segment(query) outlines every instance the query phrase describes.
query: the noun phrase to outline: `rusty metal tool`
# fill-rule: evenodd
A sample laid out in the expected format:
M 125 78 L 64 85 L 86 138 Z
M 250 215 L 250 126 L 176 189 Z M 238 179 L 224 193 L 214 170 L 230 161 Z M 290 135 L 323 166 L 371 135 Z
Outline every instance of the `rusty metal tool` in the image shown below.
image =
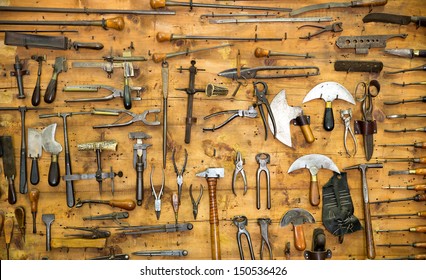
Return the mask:
M 393 144 L 381 144 L 377 146 L 387 147 L 402 146 L 400 147 L 411 146 L 413 147 L 416 148 L 426 149 L 426 142 L 416 142 L 414 143 Z
M 122 234 L 127 235 L 137 235 L 144 234 L 168 232 L 179 232 L 191 230 L 193 229 L 193 224 L 189 223 L 177 224 L 172 223 L 174 224 L 157 225 L 141 226 L 135 226 L 121 227 L 117 228 L 117 231 L 120 231 Z
M 384 129 L 385 132 L 389 132 L 393 133 L 404 132 L 402 133 L 409 132 L 426 132 L 426 127 L 419 127 L 417 128 L 407 128 L 395 130 L 388 129 Z
M 401 246 L 407 246 L 415 248 L 422 248 L 422 249 L 426 248 L 426 242 L 413 242 L 415 243 L 403 244 L 390 244 L 392 243 L 386 244 L 377 244 L 377 246 L 388 247 Z
M 385 71 L 384 74 L 395 74 L 408 72 L 417 71 L 426 71 L 426 64 L 423 65 L 411 68 L 401 70 L 393 71 Z
M 57 86 L 58 80 L 57 82 L 58 75 L 62 72 L 67 72 L 68 69 L 67 60 L 65 57 L 55 57 L 55 62 L 53 66 L 53 72 L 52 77 L 46 89 L 44 97 L 44 101 L 47 103 L 51 103 L 55 100 L 56 96 Z
M 6 20 L 0 20 L 0 25 L 29 25 L 33 26 L 40 25 L 46 26 L 50 25 L 71 26 L 97 26 L 101 27 L 106 30 L 110 29 L 108 28 L 114 29 L 119 31 L 123 30 L 125 25 L 123 17 L 115 17 L 115 18 L 96 20 L 92 20 L 70 21 L 50 21 L 44 20 L 26 21 L 18 20 L 20 21 Z
M 41 80 L 42 68 L 43 61 L 46 61 L 47 59 L 46 55 L 33 55 L 32 54 L 31 59 L 37 61 L 38 65 L 37 78 L 35 87 L 33 91 L 31 102 L 33 106 L 37 106 L 40 104 L 41 100 L 41 88 L 40 84 Z
M 93 216 L 88 216 L 81 218 L 85 221 L 100 220 L 112 220 L 117 224 L 123 226 L 127 226 L 128 224 L 129 223 L 124 223 L 119 220 L 122 219 L 127 219 L 129 216 L 129 212 L 111 212 L 113 213 L 99 215 Z
M 270 218 L 258 218 L 257 220 L 260 227 L 261 236 L 261 240 L 260 259 L 262 260 L 264 259 L 263 254 L 264 249 L 266 245 L 266 247 L 269 253 L 269 259 L 273 261 L 273 252 L 272 247 L 269 240 L 268 233 L 268 227 L 271 223 L 272 222 Z
M 8 183 L 8 200 L 9 204 L 13 205 L 17 202 L 17 198 L 14 183 L 16 171 L 15 166 L 14 154 L 12 138 L 11 136 L 0 136 L 0 140 L 3 152 L 3 164 L 4 174 Z
M 372 227 L 370 207 L 371 202 L 369 201 L 368 186 L 367 178 L 366 173 L 369 168 L 383 168 L 383 164 L 380 163 L 374 164 L 365 163 L 344 168 L 344 170 L 348 170 L 357 169 L 361 172 L 363 201 L 364 207 L 365 231 L 366 242 L 367 248 L 367 257 L 370 259 L 374 259 L 376 256 L 374 243 L 374 239 Z
M 83 204 L 105 204 L 114 207 L 120 208 L 126 210 L 132 210 L 136 207 L 136 203 L 132 200 L 90 200 L 92 199 L 85 200 L 77 199 L 77 201 L 75 205 L 76 208 L 79 208 L 83 206 Z
M 241 260 L 244 260 L 244 252 L 243 250 L 241 236 L 245 235 L 247 239 L 248 245 L 250 252 L 251 260 L 255 260 L 255 256 L 254 253 L 251 239 L 250 234 L 246 228 L 247 224 L 248 224 L 248 220 L 246 216 L 234 216 L 232 220 L 233 220 L 234 225 L 238 228 L 237 235 L 237 242 L 239 250 Z
M 189 255 L 187 250 L 152 250 L 150 251 L 142 251 L 132 252 L 132 255 L 141 256 L 150 256 L 148 257 L 157 256 L 168 256 L 181 257 Z
M 422 114 L 398 114 L 386 115 L 386 118 L 389 119 L 403 118 L 406 119 L 404 118 L 417 117 L 426 117 L 426 113 Z
M 243 194 L 244 196 L 247 192 L 248 188 L 247 184 L 247 180 L 245 171 L 243 167 L 244 162 L 242 157 L 241 152 L 237 151 L 235 162 L 235 167 L 233 175 L 232 184 L 232 191 L 236 197 L 235 186 L 237 179 L 238 173 L 239 175 L 240 173 L 244 183 L 244 190 Z
M 266 165 L 270 163 L 270 155 L 267 153 L 258 153 L 255 158 L 259 166 L 257 170 L 256 183 L 256 206 L 258 210 L 261 208 L 260 195 L 260 177 L 262 172 L 265 172 L 266 177 L 266 181 L 267 187 L 266 186 L 267 194 L 267 209 L 271 209 L 271 193 L 270 178 L 270 174 L 269 170 Z
M 224 44 L 220 45 L 211 47 L 196 49 L 192 49 L 194 50 L 187 49 L 184 51 L 169 53 L 153 53 L 152 56 L 152 60 L 157 63 L 166 61 L 167 59 L 172 58 L 178 56 L 184 55 L 188 56 L 188 54 L 193 53 L 210 50 L 227 47 L 230 47 L 234 45 L 232 44 Z
M 49 185 L 54 187 L 59 185 L 60 179 L 60 172 L 58 160 L 59 154 L 62 150 L 62 146 L 55 140 L 55 136 L 57 124 L 54 123 L 44 128 L 41 134 L 42 140 L 42 145 L 46 152 L 51 153 L 51 161 L 49 169 L 48 177 L 48 181 Z
M 401 189 L 417 191 L 426 191 L 426 184 L 416 184 L 416 185 L 398 186 L 387 186 L 381 187 L 384 189 Z
M 26 228 L 26 212 L 24 207 L 20 206 L 19 206 L 15 208 L 14 213 L 21 235 L 23 241 L 25 242 Z
M 162 82 L 162 87 L 163 103 L 162 101 L 163 109 L 163 128 L 162 133 L 163 131 L 162 144 L 163 168 L 164 169 L 166 168 L 167 156 L 167 134 L 168 128 L 167 130 L 168 108 L 168 102 L 169 80 L 169 65 L 167 61 L 163 61 L 162 64 L 161 72 Z
M 33 222 L 33 232 L 34 234 L 37 232 L 36 227 L 36 219 L 38 208 L 38 204 L 40 193 L 40 191 L 36 188 L 32 188 L 29 193 L 29 198 L 31 206 L 31 210 Z
M 407 25 L 411 23 L 416 23 L 417 27 L 422 26 L 426 26 L 426 17 L 416 16 L 408 16 L 395 14 L 383 13 L 369 13 L 363 18 L 363 22 L 366 23 L 371 22 L 375 22 L 392 23 L 402 25 Z
M 406 231 L 411 232 L 426 233 L 426 226 L 415 226 L 417 227 L 412 227 L 405 229 L 391 229 L 393 230 L 386 229 L 376 230 L 377 233 L 382 232 L 387 232 L 385 233 L 392 232 L 397 232 Z
M 93 128 L 97 129 L 98 128 L 111 128 L 127 126 L 137 122 L 141 122 L 146 125 L 153 126 L 160 125 L 160 121 L 158 121 L 158 115 L 157 115 L 160 111 L 160 109 L 149 109 L 139 114 L 137 114 L 127 110 L 117 109 L 98 109 L 100 110 L 95 109 L 94 111 L 96 115 L 97 114 L 115 115 L 124 114 L 117 121 L 111 124 L 94 125 Z M 118 121 L 127 116 L 133 117 L 126 122 L 118 123 Z M 150 114 L 154 114 L 156 120 L 152 121 L 147 120 L 147 116 Z
M 195 220 L 196 220 L 198 213 L 198 207 L 200 202 L 203 195 L 204 188 L 203 185 L 200 184 L 200 190 L 199 195 L 197 199 L 198 200 L 195 200 L 192 192 L 192 183 L 189 188 L 189 192 L 190 194 L 191 200 L 193 207 L 193 215 Z
M 28 75 L 31 73 L 27 70 L 24 70 L 23 68 L 24 66 L 20 59 L 18 55 L 15 56 L 14 71 L 11 71 L 10 74 L 11 76 L 15 76 L 17 80 L 18 90 L 18 94 L 17 98 L 20 99 L 22 99 L 26 97 L 24 91 L 23 81 L 23 77 L 24 75 Z
M 320 169 L 328 169 L 335 172 L 340 174 L 339 170 L 335 163 L 328 157 L 324 155 L 318 154 L 310 154 L 297 158 L 289 168 L 288 173 L 292 172 L 299 169 L 306 168 L 310 171 L 310 187 L 309 198 L 311 206 L 318 206 L 320 202 L 319 184 L 317 180 L 317 175 Z
M 420 211 L 422 212 L 410 213 L 403 213 L 391 214 L 387 214 L 371 215 L 371 217 L 381 218 L 386 217 L 402 217 L 409 216 L 407 217 L 413 216 L 413 217 L 415 216 L 423 218 L 426 218 L 426 211 Z
M 160 42 L 164 42 L 182 40 L 219 40 L 224 41 L 222 40 L 235 41 L 252 41 L 256 42 L 261 41 L 280 41 L 284 40 L 285 37 L 274 37 L 270 38 L 266 37 L 265 38 L 261 37 L 258 37 L 257 34 L 253 37 L 236 37 L 216 35 L 217 36 L 206 36 L 194 35 L 176 34 L 170 33 L 158 32 L 156 36 L 157 41 Z
M 393 105 L 409 103 L 414 102 L 419 102 L 426 103 L 426 96 L 421 96 L 423 97 L 412 99 L 404 99 L 397 101 L 386 101 L 382 103 L 385 105 Z
M 173 192 L 171 200 L 171 202 L 175 216 L 175 224 L 179 223 L 178 222 L 178 217 L 179 205 L 179 201 L 178 194 L 175 192 Z
M 294 208 L 289 210 L 288 210 L 282 218 L 280 222 L 280 227 L 284 227 L 290 224 L 293 224 L 294 230 L 294 245 L 297 250 L 302 251 L 306 249 L 306 244 L 303 226 L 304 223 L 315 223 L 315 220 L 312 214 L 306 210 L 301 208 Z
M 252 118 L 256 118 L 257 116 L 257 112 L 254 107 L 255 106 L 251 106 L 246 110 L 240 110 L 242 109 L 236 110 L 228 110 L 216 112 L 211 114 L 204 117 L 204 121 L 213 117 L 227 114 L 231 114 L 231 116 L 226 120 L 222 123 L 218 125 L 213 125 L 213 127 L 209 128 L 203 128 L 203 131 L 210 131 L 214 132 L 214 131 L 223 127 L 234 119 L 238 117 L 240 117 L 245 118 L 243 117 Z
M 292 22 L 328 22 L 333 20 L 332 17 L 313 17 L 295 18 L 291 18 L 277 17 L 275 18 L 258 18 L 236 19 L 211 19 L 210 18 L 209 23 L 220 24 L 228 24 L 249 23 L 271 23 Z
M 426 175 L 426 169 L 424 168 L 417 168 L 417 169 L 399 170 L 392 170 L 388 172 L 388 174 L 389 176 L 394 175 Z
M 5 239 L 7 255 L 7 260 L 11 259 L 10 258 L 10 246 L 13 235 L 14 224 L 14 220 L 13 217 L 7 217 L 4 222 L 4 226 L 3 228 L 5 235 Z
M 412 197 L 396 199 L 392 199 L 379 201 L 369 202 L 372 204 L 388 203 L 393 202 L 410 201 L 421 202 L 426 201 L 426 194 L 418 194 Z
M 266 107 L 267 115 L 271 120 L 273 129 L 273 135 L 275 139 L 276 137 L 277 129 L 276 125 L 276 121 L 272 110 L 269 102 L 266 96 L 268 92 L 268 86 L 265 82 L 261 81 L 258 81 L 253 83 L 254 88 L 254 92 L 257 100 L 256 105 L 259 109 L 259 110 L 262 120 L 264 126 L 265 134 L 265 142 L 267 139 L 267 120 L 263 107 L 264 106 Z
M 260 58 L 265 57 L 270 58 L 268 57 L 283 56 L 288 57 L 286 56 L 297 57 L 309 58 L 313 58 L 315 57 L 308 54 L 310 53 L 303 54 L 299 54 L 282 52 L 274 51 L 257 47 L 254 52 L 255 57 Z
M 260 66 L 256 67 L 247 67 L 233 68 L 222 71 L 217 75 L 235 80 L 244 79 L 242 80 L 253 79 L 271 79 L 286 78 L 303 77 L 316 76 L 320 74 L 319 68 L 315 66 Z M 297 72 L 298 73 L 288 74 L 291 71 Z M 314 70 L 310 73 L 309 70 Z M 308 70 L 306 71 L 299 71 L 301 70 Z
M 304 258 L 307 260 L 324 260 L 332 257 L 332 253 L 330 249 L 326 250 L 326 237 L 324 233 L 324 230 L 320 228 L 315 228 L 313 232 L 312 243 L 312 249 L 310 250 L 305 250 L 304 253 Z
M 393 55 L 407 58 L 422 57 L 426 57 L 426 50 L 422 50 L 405 48 L 398 48 L 396 49 L 385 49 L 384 51 L 385 53 Z
M 175 172 L 177 177 L 178 195 L 178 200 L 179 206 L 181 203 L 181 198 L 183 183 L 183 177 L 186 167 L 188 158 L 188 154 L 186 149 L 184 149 L 184 160 L 183 165 L 181 170 L 179 170 L 176 164 L 175 153 L 176 155 L 176 149 L 173 149 L 172 158 L 174 169 Z
M 77 234 L 66 234 L 63 236 L 68 237 L 78 237 L 84 239 L 97 239 L 110 237 L 111 234 L 110 231 L 102 230 L 96 227 L 79 227 L 67 226 L 63 228 L 66 229 L 71 229 L 84 231 L 91 232 L 86 234 L 85 233 Z
M 382 158 L 376 159 L 383 162 L 385 163 L 388 162 L 404 162 L 421 163 L 426 163 L 426 157 L 422 157 L 420 158 Z
M 218 178 L 224 178 L 224 168 L 208 168 L 204 171 L 196 174 L 197 177 L 205 177 L 208 185 L 209 196 L 210 224 L 211 246 L 212 260 L 220 260 L 221 258 L 220 240 L 219 227 L 219 221 L 217 203 L 216 192 L 217 182 Z
M 400 83 L 396 83 L 394 82 L 391 84 L 395 85 L 402 86 L 402 87 L 414 85 L 426 85 L 426 81 L 421 81 L 423 82 L 412 82 L 406 83 L 404 82 Z
M 301 14 L 306 12 L 313 11 L 321 9 L 342 8 L 349 8 L 366 7 L 383 6 L 387 4 L 387 0 L 378 0 L 366 1 L 358 0 L 360 1 L 338 2 L 333 2 L 317 4 L 307 6 L 294 10 L 290 12 L 290 16 L 293 16 Z
M 336 44 L 339 48 L 344 49 L 355 49 L 355 54 L 368 54 L 369 48 L 385 48 L 387 40 L 393 38 L 397 37 L 405 39 L 409 34 L 390 34 L 388 35 L 376 35 L 354 36 L 341 36 L 336 40 Z
M 40 132 L 36 129 L 32 128 L 28 128 L 28 157 L 32 159 L 30 175 L 30 180 L 31 184 L 36 185 L 39 183 L 40 176 L 39 175 L 38 159 L 41 157 L 42 153 L 42 133 Z
M 161 201 L 161 197 L 163 196 L 164 190 L 165 178 L 164 169 L 162 169 L 162 181 L 160 189 L 158 193 L 156 191 L 154 186 L 153 179 L 154 165 L 152 165 L 151 168 L 150 178 L 150 182 L 151 186 L 152 194 L 154 197 L 154 207 L 156 215 L 157 220 L 159 220 L 161 212 L 161 206 L 162 202 Z
M 50 251 L 51 249 L 51 225 L 55 219 L 55 215 L 53 214 L 42 214 L 42 221 L 45 223 L 46 227 L 46 251 Z
M 143 143 L 143 140 L 152 138 L 151 136 L 143 132 L 129 132 L 129 139 L 136 139 L 136 143 L 133 146 L 133 166 L 136 171 L 136 197 L 137 205 L 141 207 L 144 196 L 143 185 L 144 187 L 144 180 L 143 175 L 144 171 L 147 167 L 147 148 L 153 145 L 149 144 Z
M 65 100 L 65 102 L 89 102 L 106 101 L 114 99 L 116 97 L 123 98 L 124 96 L 123 90 L 115 88 L 111 86 L 96 84 L 98 85 L 69 85 L 64 87 L 63 90 L 65 92 L 98 92 L 98 90 L 103 89 L 111 91 L 111 94 L 103 97 L 82 98 Z M 131 86 L 129 91 L 137 93 L 135 97 L 131 97 L 131 100 L 136 101 L 142 100 L 141 96 L 141 92 L 146 89 L 142 87 L 137 87 Z
M 306 27 L 310 27 L 319 28 L 320 30 L 312 34 L 310 33 L 309 32 L 307 36 L 299 37 L 299 39 L 305 39 L 309 40 L 313 37 L 323 33 L 326 32 L 334 32 L 332 33 L 342 32 L 343 30 L 342 26 L 342 22 L 336 22 L 334 23 L 326 26 L 310 25 L 303 25 L 299 27 L 298 28 L 298 29 Z

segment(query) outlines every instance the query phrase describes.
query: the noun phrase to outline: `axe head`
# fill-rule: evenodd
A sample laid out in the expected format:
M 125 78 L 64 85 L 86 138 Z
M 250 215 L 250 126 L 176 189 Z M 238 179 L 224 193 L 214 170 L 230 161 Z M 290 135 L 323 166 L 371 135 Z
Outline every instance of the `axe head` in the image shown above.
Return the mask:
M 323 168 L 328 169 L 335 172 L 340 174 L 340 172 L 338 168 L 330 158 L 326 156 L 319 154 L 308 154 L 310 155 L 306 155 L 299 158 L 295 161 L 293 163 L 289 168 L 288 173 L 290 173 L 294 171 L 302 168 L 306 168 L 309 169 L 312 175 L 316 175 L 319 169 Z
M 304 209 L 300 208 L 295 208 L 286 212 L 286 213 L 281 220 L 280 225 L 282 227 L 283 227 L 290 224 L 290 223 L 296 226 L 301 225 L 305 223 L 315 223 L 315 219 L 311 213 Z
M 315 99 L 321 98 L 326 102 L 331 102 L 336 99 L 344 100 L 352 104 L 355 104 L 355 101 L 352 95 L 345 87 L 338 83 L 334 82 L 324 82 L 317 85 L 312 89 L 308 93 L 304 98 L 302 104 Z
M 208 168 L 204 171 L 196 174 L 196 176 L 200 177 L 211 178 L 223 178 L 224 176 L 224 168 Z

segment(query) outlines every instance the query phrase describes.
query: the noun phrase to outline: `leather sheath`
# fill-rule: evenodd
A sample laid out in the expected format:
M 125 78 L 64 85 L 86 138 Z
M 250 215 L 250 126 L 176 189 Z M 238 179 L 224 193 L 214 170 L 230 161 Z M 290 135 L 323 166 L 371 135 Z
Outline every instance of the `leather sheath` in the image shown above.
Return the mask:
M 354 125 L 354 130 L 355 134 L 367 135 L 371 135 L 377 133 L 377 125 L 376 120 L 373 121 L 369 121 L 355 120 Z
M 380 73 L 383 68 L 383 63 L 379 61 L 363 61 L 343 60 L 337 60 L 334 65 L 334 67 L 335 71 L 354 72 L 363 72 L 376 73 Z

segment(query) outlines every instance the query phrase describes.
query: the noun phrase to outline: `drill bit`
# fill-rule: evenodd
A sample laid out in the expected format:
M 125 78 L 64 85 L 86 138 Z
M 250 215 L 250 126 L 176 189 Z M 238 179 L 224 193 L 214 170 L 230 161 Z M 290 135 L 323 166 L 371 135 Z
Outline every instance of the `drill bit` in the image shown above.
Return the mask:
M 426 201 L 426 194 L 421 194 L 423 195 L 418 194 L 413 197 L 397 199 L 388 200 L 378 201 L 370 202 L 370 204 L 388 203 L 393 202 L 410 201 L 412 200 L 417 202 Z

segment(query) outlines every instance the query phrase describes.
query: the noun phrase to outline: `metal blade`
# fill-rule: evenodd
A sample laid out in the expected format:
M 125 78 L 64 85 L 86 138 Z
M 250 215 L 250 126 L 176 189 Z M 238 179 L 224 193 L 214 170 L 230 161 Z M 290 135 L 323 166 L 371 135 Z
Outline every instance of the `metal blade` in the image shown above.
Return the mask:
M 286 212 L 286 213 L 281 220 L 280 224 L 281 228 L 291 223 L 295 225 L 299 225 L 305 223 L 315 223 L 315 219 L 311 213 L 304 209 L 300 208 L 295 208 Z
M 28 157 L 31 158 L 40 158 L 42 154 L 42 136 L 41 132 L 36 129 L 30 128 L 28 130 Z
M 365 23 L 372 22 L 393 23 L 403 25 L 407 25 L 411 23 L 411 16 L 405 16 L 393 14 L 383 13 L 370 13 L 363 18 L 363 22 Z
M 0 136 L 0 140 L 2 144 L 3 152 L 3 165 L 4 173 L 7 178 L 11 178 L 13 179 L 16 174 L 15 160 L 14 155 L 13 145 L 12 138 L 11 136 L 2 136 L 1 138 Z
M 364 135 L 364 147 L 366 159 L 368 162 L 371 158 L 374 150 L 374 142 L 373 135 L 369 134 L 371 135 Z
M 352 104 L 355 104 L 355 101 L 351 93 L 342 85 L 338 83 L 334 82 L 324 82 L 319 84 L 309 91 L 302 102 L 305 103 L 314 99 L 321 98 L 326 102 L 330 102 L 336 99 L 344 100 Z
M 305 168 L 311 169 L 316 167 L 317 169 L 324 168 L 325 168 L 340 174 L 340 172 L 338 168 L 330 158 L 326 156 L 319 154 L 310 154 L 301 157 L 296 160 L 290 167 L 288 171 L 288 173 L 290 173 L 298 169 Z
M 290 12 L 290 16 L 298 15 L 303 13 L 315 10 L 324 9 L 336 8 L 340 8 L 351 7 L 352 3 L 352 2 L 345 3 L 331 2 L 329 3 L 325 3 L 314 5 L 306 6 L 299 9 L 294 10 Z
M 62 147 L 61 144 L 55 141 L 55 134 L 57 125 L 58 124 L 54 123 L 50 125 L 43 129 L 42 134 L 42 145 L 44 149 L 48 152 L 52 154 L 58 154 L 62 151 Z
M 388 175 L 408 175 L 410 174 L 409 170 L 402 170 L 400 171 L 390 171 L 389 170 Z
M 413 50 L 411 49 L 385 49 L 384 51 L 385 53 L 397 56 L 409 58 L 413 58 Z

